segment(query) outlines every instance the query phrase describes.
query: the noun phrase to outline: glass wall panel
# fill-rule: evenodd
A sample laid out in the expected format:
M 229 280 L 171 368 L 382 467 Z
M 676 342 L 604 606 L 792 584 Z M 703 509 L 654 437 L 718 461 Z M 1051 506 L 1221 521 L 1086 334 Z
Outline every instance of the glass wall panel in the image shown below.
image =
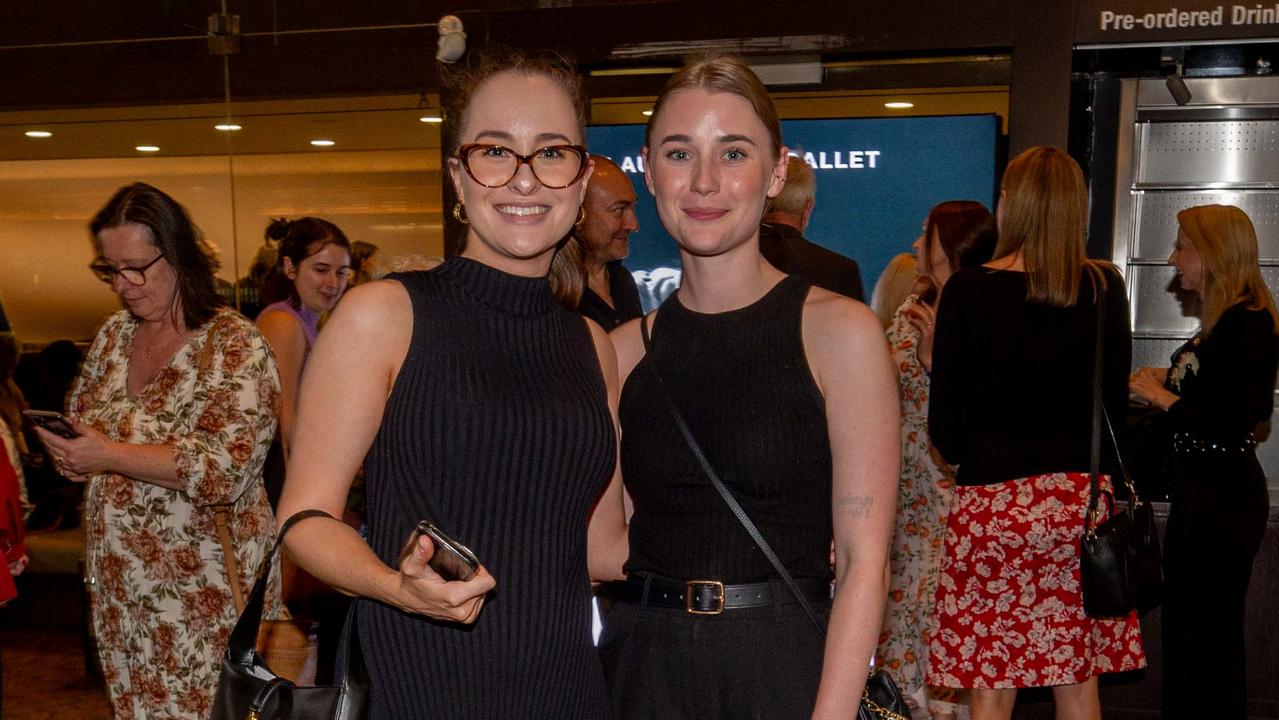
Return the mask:
M 91 122 L 69 122 L 57 113 L 52 119 L 10 117 L 0 122 L 0 133 L 5 139 L 0 157 L 0 301 L 14 333 L 25 345 L 42 345 L 55 339 L 90 340 L 102 321 L 121 306 L 115 295 L 86 269 L 94 256 L 87 227 L 92 216 L 119 187 L 135 181 L 149 182 L 170 194 L 186 206 L 199 227 L 219 249 L 224 264 L 232 260 L 235 248 L 231 231 L 231 184 L 224 142 L 207 118 L 197 123 L 208 132 L 188 132 L 193 119 L 107 119 Z M 51 133 L 47 138 L 27 138 L 31 131 Z
M 221 255 L 220 278 L 230 285 L 247 274 L 270 218 L 316 215 L 337 223 L 351 238 L 377 245 L 383 270 L 442 253 L 439 125 L 419 119 L 438 115 L 430 98 L 402 96 L 167 107 L 149 107 L 0 115 L 0 302 L 14 332 L 24 344 L 35 347 L 56 339 L 89 340 L 105 317 L 120 307 L 113 293 L 85 269 L 94 256 L 86 227 L 91 217 L 119 187 L 138 180 L 153 184 L 180 201 Z M 26 137 L 32 131 L 51 133 L 47 138 Z M 333 144 L 313 145 L 312 140 L 328 140 Z

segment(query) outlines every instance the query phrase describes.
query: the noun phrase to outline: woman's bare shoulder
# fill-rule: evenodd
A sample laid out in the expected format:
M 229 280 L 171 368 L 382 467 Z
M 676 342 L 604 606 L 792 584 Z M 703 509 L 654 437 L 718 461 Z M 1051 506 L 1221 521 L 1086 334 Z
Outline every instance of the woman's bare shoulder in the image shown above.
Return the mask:
M 810 328 L 817 331 L 820 337 L 846 335 L 871 338 L 878 342 L 883 341 L 883 328 L 878 318 L 868 306 L 861 302 L 833 292 L 813 286 L 806 299 L 803 312 L 803 319 L 806 339 Z
M 326 328 L 337 325 L 376 331 L 411 328 L 413 309 L 408 292 L 401 282 L 394 280 L 377 280 L 362 284 L 348 291 L 338 304 Z

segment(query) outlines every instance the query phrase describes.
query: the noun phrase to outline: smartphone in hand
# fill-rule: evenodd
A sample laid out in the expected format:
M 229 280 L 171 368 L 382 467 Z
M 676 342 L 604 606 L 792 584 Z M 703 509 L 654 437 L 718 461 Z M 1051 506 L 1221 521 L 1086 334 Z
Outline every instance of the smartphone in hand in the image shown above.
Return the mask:
M 435 553 L 427 564 L 446 581 L 469 580 L 478 572 L 480 563 L 477 557 L 469 548 L 446 535 L 430 521 L 424 520 L 419 523 L 411 534 L 402 551 L 399 560 L 400 565 L 417 549 L 421 537 L 425 535 L 430 537 L 435 547 Z
M 24 410 L 23 414 L 35 425 L 63 438 L 72 439 L 79 437 L 80 433 L 76 431 L 68 418 L 61 413 L 39 410 Z

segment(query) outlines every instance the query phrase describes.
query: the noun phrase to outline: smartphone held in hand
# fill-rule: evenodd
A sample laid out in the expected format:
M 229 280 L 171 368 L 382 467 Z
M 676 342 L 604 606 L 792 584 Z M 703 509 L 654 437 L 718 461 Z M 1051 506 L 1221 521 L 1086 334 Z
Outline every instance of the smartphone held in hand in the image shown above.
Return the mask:
M 427 564 L 446 581 L 462 580 L 470 580 L 478 571 L 480 562 L 473 552 L 464 545 L 449 537 L 429 521 L 422 520 L 411 534 L 400 556 L 400 565 L 416 550 L 422 535 L 430 537 L 436 550 Z
M 41 410 L 24 410 L 23 414 L 35 425 L 63 438 L 72 439 L 79 437 L 80 433 L 75 430 L 69 419 L 61 413 Z

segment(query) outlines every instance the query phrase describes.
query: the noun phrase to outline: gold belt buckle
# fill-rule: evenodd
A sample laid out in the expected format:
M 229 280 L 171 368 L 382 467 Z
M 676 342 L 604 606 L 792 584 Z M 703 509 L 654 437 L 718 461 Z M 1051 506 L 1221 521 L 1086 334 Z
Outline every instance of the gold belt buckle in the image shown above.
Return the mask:
M 718 615 L 723 613 L 725 594 L 724 585 L 721 581 L 713 580 L 691 580 L 686 582 L 685 596 L 686 600 L 686 610 L 689 614 L 700 615 Z M 717 603 L 717 608 L 710 610 L 701 610 L 694 607 L 697 587 L 708 587 L 714 590 L 713 598 Z

